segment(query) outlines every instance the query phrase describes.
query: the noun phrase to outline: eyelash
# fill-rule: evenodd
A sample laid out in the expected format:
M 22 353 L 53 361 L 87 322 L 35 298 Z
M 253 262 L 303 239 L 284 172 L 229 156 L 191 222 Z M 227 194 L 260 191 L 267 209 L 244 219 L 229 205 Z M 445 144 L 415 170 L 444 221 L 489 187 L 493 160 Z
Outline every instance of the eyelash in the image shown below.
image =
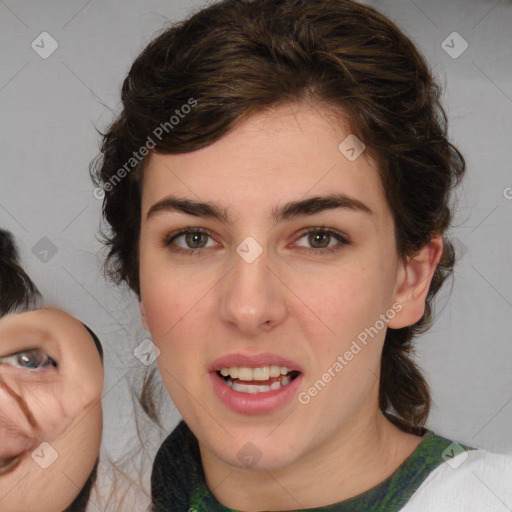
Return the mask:
M 323 226 L 318 226 L 302 231 L 301 234 L 297 240 L 298 240 L 311 233 L 320 233 L 329 235 L 335 238 L 339 243 L 335 246 L 322 249 L 306 248 L 308 250 L 318 255 L 332 254 L 338 251 L 345 245 L 351 244 L 347 236 L 335 230 L 327 228 Z M 192 233 L 196 233 L 206 235 L 213 239 L 214 238 L 208 229 L 201 228 L 195 228 L 189 227 L 167 236 L 164 240 L 164 247 L 171 248 L 172 244 L 178 237 Z M 186 249 L 176 246 L 169 250 L 173 252 L 191 256 L 198 256 L 204 248 L 194 249 Z
M 8 364 L 12 366 L 22 370 L 37 371 L 41 371 L 49 366 L 57 367 L 57 362 L 52 358 L 40 350 L 38 349 L 32 349 L 23 351 L 4 357 L 0 357 L 0 364 Z M 36 368 L 25 367 L 20 364 L 19 358 L 28 354 L 42 356 L 45 361 Z M 16 359 L 16 363 L 10 362 L 8 361 Z

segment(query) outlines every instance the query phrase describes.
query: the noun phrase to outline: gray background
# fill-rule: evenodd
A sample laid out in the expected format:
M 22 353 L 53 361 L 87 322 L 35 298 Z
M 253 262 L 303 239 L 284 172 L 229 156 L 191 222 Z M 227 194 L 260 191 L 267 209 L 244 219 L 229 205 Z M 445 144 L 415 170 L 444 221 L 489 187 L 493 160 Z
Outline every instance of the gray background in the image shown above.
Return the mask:
M 130 386 L 146 369 L 132 352 L 148 336 L 140 325 L 136 300 L 131 294 L 103 281 L 101 246 L 96 238 L 102 202 L 94 197 L 87 166 L 98 151 L 97 129 L 104 129 L 119 109 L 120 85 L 132 61 L 164 24 L 181 18 L 205 2 L 180 0 L 74 1 L 0 0 L 0 106 L 1 112 L 0 225 L 17 235 L 26 267 L 50 303 L 65 308 L 97 331 L 106 349 L 105 423 L 102 459 L 116 459 L 137 443 Z M 461 258 L 456 268 L 453 291 L 447 303 L 449 289 L 441 293 L 435 326 L 417 342 L 418 358 L 431 384 L 434 405 L 428 426 L 442 435 L 488 450 L 512 453 L 512 276 L 510 263 L 512 252 L 512 171 L 511 167 L 512 115 L 512 3 L 508 0 L 433 0 L 374 0 L 367 3 L 385 12 L 419 45 L 444 87 L 451 135 L 468 160 L 467 178 L 458 195 L 459 205 L 452 233 Z M 136 466 L 148 477 L 148 467 L 161 438 L 180 420 L 167 399 L 163 431 L 143 424 L 152 441 L 147 443 L 143 466 Z M 59 43 L 55 52 L 44 60 L 30 45 L 45 30 Z M 457 31 L 468 44 L 468 49 L 455 59 L 442 48 L 443 41 L 457 51 L 463 42 L 450 34 Z

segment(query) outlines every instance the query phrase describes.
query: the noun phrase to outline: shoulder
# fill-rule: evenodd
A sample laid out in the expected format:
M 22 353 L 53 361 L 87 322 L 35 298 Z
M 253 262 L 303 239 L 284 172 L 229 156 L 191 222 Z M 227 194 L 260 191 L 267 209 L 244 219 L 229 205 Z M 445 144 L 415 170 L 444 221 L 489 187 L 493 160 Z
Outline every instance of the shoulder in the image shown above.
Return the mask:
M 454 512 L 509 511 L 512 506 L 512 456 L 492 453 L 484 450 L 468 448 L 452 441 L 443 451 L 441 455 L 443 460 L 429 475 L 403 508 L 403 512 L 411 512 L 428 510 L 436 512 L 441 511 Z

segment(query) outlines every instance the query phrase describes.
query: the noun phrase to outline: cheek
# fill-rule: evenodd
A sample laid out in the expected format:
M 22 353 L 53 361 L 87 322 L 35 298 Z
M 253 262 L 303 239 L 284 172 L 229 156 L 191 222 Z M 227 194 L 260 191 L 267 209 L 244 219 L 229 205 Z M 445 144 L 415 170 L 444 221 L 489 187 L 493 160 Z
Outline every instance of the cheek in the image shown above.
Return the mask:
M 321 411 L 322 421 L 337 424 L 367 403 L 366 397 L 371 396 L 378 385 L 378 376 L 385 328 L 375 331 L 371 330 L 385 311 L 384 287 L 378 279 L 378 265 L 371 268 L 364 265 L 353 266 L 348 271 L 340 270 L 335 274 L 331 274 L 329 279 L 303 282 L 299 293 L 308 298 L 308 308 L 296 312 L 294 316 L 299 319 L 301 329 L 308 341 L 306 348 L 311 366 L 309 377 L 305 383 L 303 398 L 307 398 L 312 406 Z M 318 420 L 313 414 L 304 419 L 304 425 L 314 429 Z M 312 309 L 317 315 L 310 314 Z
M 295 279 L 294 290 L 297 296 L 304 299 L 300 306 L 301 312 L 294 315 L 311 331 L 323 336 L 326 342 L 334 342 L 355 337 L 363 329 L 373 324 L 380 314 L 386 310 L 386 305 L 389 295 L 389 291 L 383 280 L 380 265 L 359 262 L 353 265 L 344 265 L 335 270 L 331 268 L 322 274 L 318 273 L 307 278 Z
M 166 334 L 183 314 L 184 304 L 187 300 L 187 286 L 179 276 L 179 272 L 173 270 L 166 264 L 161 255 L 142 240 L 141 245 L 139 273 L 141 300 L 148 327 L 156 344 L 158 340 Z
M 200 282 L 194 281 L 195 287 L 187 278 L 180 278 L 177 273 L 166 272 L 157 279 L 145 280 L 141 279 L 141 298 L 149 331 L 153 342 L 160 351 L 159 356 L 156 361 L 167 389 L 172 398 L 176 399 L 175 392 L 179 393 L 181 389 L 179 383 L 187 382 L 192 386 L 193 378 L 197 376 L 197 363 L 200 340 L 205 338 L 207 334 L 203 332 L 203 327 L 206 323 L 205 319 L 209 314 L 206 310 L 207 300 L 200 300 L 206 293 Z
M 194 298 L 188 291 L 186 286 L 181 285 L 170 277 L 166 278 L 162 278 L 151 285 L 141 290 L 141 298 L 149 331 L 150 331 L 154 342 L 157 346 L 175 332 L 179 325 L 187 315 L 193 308 Z
M 165 252 L 148 246 L 141 246 L 140 271 L 140 281 L 141 301 L 149 330 L 156 345 L 163 344 L 174 337 L 179 332 L 183 325 L 191 322 L 190 318 L 195 317 L 194 325 L 195 331 L 204 322 L 200 317 L 205 315 L 204 306 L 211 298 L 216 282 L 219 278 L 219 273 L 198 261 L 197 268 L 188 262 L 183 266 L 177 263 L 171 263 L 166 256 Z
M 82 422 L 83 417 L 87 418 L 91 409 L 101 403 L 101 386 L 93 385 L 92 381 L 87 382 L 71 379 L 63 379 L 62 381 L 50 385 L 25 387 L 24 394 L 28 405 L 47 440 L 53 440 L 76 428 L 72 425 Z M 92 375 L 87 375 L 87 379 L 91 379 Z
M 70 431 L 54 442 L 54 445 L 59 454 L 59 458 L 56 462 L 54 469 L 55 473 L 60 473 L 65 472 L 68 478 L 74 482 L 76 486 L 80 488 L 84 485 L 90 474 L 98 457 L 100 449 L 102 432 L 102 406 L 98 404 L 85 410 L 79 419 Z
M 389 270 L 387 263 L 369 254 L 366 258 L 362 257 L 340 266 L 335 271 L 331 268 L 323 274 L 317 273 L 309 279 L 296 280 L 297 295 L 305 298 L 306 307 L 302 305 L 293 315 L 300 323 L 300 327 L 307 339 L 308 358 L 311 362 L 311 378 L 306 384 L 308 390 L 310 386 L 317 386 L 312 391 L 316 405 L 324 409 L 326 415 L 336 416 L 354 408 L 364 401 L 363 397 L 377 384 L 383 342 L 385 335 L 385 325 L 381 325 L 380 315 L 386 313 L 392 293 L 392 287 L 388 278 Z M 340 408 L 332 408 L 332 400 L 339 404 Z M 323 389 L 325 383 L 326 392 L 319 392 L 318 389 Z M 315 385 L 319 378 L 322 382 Z
M 9 509 L 6 504 L 6 510 L 28 510 L 59 511 L 63 510 L 71 504 L 85 484 L 99 455 L 101 437 L 102 421 L 101 408 L 93 408 L 87 415 L 69 434 L 55 440 L 49 440 L 49 444 L 58 456 L 47 469 L 42 470 L 36 466 L 30 457 L 19 471 L 20 476 L 16 490 L 18 494 L 12 497 L 17 506 Z M 47 457 L 53 452 L 47 451 Z
M 35 390 L 30 391 L 30 397 L 27 401 L 46 439 L 54 439 L 69 427 L 74 418 L 69 413 L 63 399 L 61 391 L 47 390 L 43 391 Z

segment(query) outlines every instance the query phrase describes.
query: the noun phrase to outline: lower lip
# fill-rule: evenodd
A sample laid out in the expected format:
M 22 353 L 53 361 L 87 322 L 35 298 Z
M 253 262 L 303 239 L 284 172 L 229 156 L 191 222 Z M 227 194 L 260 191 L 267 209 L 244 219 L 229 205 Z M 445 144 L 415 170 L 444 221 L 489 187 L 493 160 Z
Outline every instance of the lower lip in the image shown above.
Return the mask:
M 299 374 L 296 378 L 287 385 L 275 390 L 254 394 L 235 391 L 226 384 L 225 385 L 224 379 L 215 372 L 209 374 L 212 381 L 213 388 L 218 398 L 231 410 L 237 413 L 246 414 L 262 414 L 274 411 L 288 402 L 297 394 L 297 391 L 303 379 L 303 373 Z

